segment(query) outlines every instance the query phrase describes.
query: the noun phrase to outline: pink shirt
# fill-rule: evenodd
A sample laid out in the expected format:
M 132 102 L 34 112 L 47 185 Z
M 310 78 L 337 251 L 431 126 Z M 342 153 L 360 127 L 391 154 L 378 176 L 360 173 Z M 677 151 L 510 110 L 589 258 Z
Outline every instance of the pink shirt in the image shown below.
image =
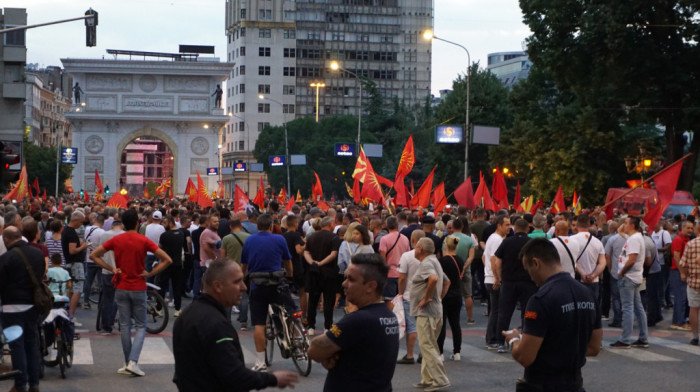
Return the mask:
M 207 247 L 214 251 L 216 258 L 220 257 L 220 249 L 216 249 L 216 243 L 221 240 L 216 231 L 211 229 L 207 228 L 202 233 L 200 237 L 200 266 L 206 266 L 206 261 L 210 259 L 207 254 L 205 250 Z
M 381 237 L 379 249 L 380 253 L 389 253 L 385 255 L 386 262 L 389 267 L 388 278 L 399 278 L 398 266 L 402 254 L 410 250 L 410 243 L 407 237 L 403 236 L 398 232 L 392 232 Z

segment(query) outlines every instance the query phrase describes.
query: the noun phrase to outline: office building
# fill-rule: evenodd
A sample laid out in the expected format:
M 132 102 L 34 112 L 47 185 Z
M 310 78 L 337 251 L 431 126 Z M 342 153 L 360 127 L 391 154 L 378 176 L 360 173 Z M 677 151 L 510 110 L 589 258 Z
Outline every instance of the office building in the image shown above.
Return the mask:
M 509 88 L 518 83 L 519 79 L 526 79 L 532 66 L 532 62 L 530 61 L 526 52 L 497 52 L 488 54 L 488 64 L 487 69 L 492 73 L 497 76 L 504 86 Z
M 0 83 L 1 87 L 0 93 L 0 140 L 21 142 L 25 127 L 25 121 L 26 77 L 24 71 L 26 60 L 26 53 L 25 30 L 6 32 L 0 38 Z M 13 8 L 0 9 L 0 28 L 4 29 L 27 24 L 27 14 L 25 9 Z

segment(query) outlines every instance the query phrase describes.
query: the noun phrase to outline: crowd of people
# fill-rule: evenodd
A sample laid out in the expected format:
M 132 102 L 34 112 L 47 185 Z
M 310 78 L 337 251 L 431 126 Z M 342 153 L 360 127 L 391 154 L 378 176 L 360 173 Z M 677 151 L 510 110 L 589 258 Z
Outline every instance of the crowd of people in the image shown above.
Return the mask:
M 329 368 L 325 390 L 390 390 L 395 366 L 420 363 L 420 378 L 414 386 L 430 392 L 451 388 L 444 361 L 461 361 L 462 307 L 466 311 L 467 326 L 474 323 L 475 304 L 484 305 L 488 319 L 484 348 L 511 355 L 527 369 L 518 390 L 581 390 L 581 366 L 600 349 L 602 320 L 622 330 L 619 338 L 610 348 L 649 348 L 649 329 L 663 321 L 662 309 L 674 308 L 670 329 L 692 331 L 691 345 L 698 345 L 698 311 L 700 304 L 700 227 L 692 217 L 672 216 L 649 230 L 639 218 L 617 210 L 611 219 L 600 210 L 555 214 L 540 208 L 536 214 L 453 207 L 445 211 L 372 209 L 351 203 L 339 203 L 324 211 L 311 203 L 296 204 L 288 212 L 275 200 L 268 201 L 263 211 L 252 205 L 242 211 L 233 211 L 233 204 L 222 200 L 205 209 L 181 200 L 132 200 L 126 208 L 110 208 L 103 203 L 64 199 L 60 211 L 52 198 L 43 203 L 36 199 L 25 205 L 0 204 L 0 225 L 4 229 L 0 243 L 0 287 L 3 325 L 20 324 L 25 328 L 24 338 L 12 346 L 13 365 L 23 371 L 15 381 L 15 391 L 38 391 L 38 359 L 37 314 L 32 309 L 32 287 L 17 247 L 27 255 L 37 276 L 69 277 L 70 318 L 78 327 L 81 308 L 90 308 L 89 295 L 95 281 L 103 287 L 102 334 L 110 336 L 118 309 L 124 364 L 117 373 L 144 376 L 138 362 L 145 335 L 146 281 L 154 281 L 175 308 L 174 348 L 177 386 L 181 390 L 218 390 L 217 386 L 235 384 L 235 391 L 296 384 L 296 376 L 287 372 L 267 373 L 264 354 L 267 305 L 273 302 L 296 308 L 297 303 L 279 293 L 269 274 L 280 271 L 291 279 L 308 333 L 313 338 L 308 356 Z M 252 326 L 256 350 L 255 367 L 246 370 L 232 316 L 237 313 L 237 329 L 244 331 Z M 398 359 L 399 335 L 405 333 L 406 354 Z M 553 337 L 550 326 L 563 326 L 569 333 Z M 452 333 L 451 352 L 444 347 L 448 323 Z M 208 367 L 207 353 L 224 361 Z M 334 309 L 344 309 L 344 318 L 334 320 Z M 573 347 L 577 341 L 581 347 L 564 354 L 561 347 Z M 631 338 L 636 320 L 639 332 L 638 339 Z M 514 324 L 511 319 L 518 306 L 521 312 Z M 317 310 L 322 308 L 323 322 L 317 322 Z M 195 299 L 185 308 L 183 297 Z

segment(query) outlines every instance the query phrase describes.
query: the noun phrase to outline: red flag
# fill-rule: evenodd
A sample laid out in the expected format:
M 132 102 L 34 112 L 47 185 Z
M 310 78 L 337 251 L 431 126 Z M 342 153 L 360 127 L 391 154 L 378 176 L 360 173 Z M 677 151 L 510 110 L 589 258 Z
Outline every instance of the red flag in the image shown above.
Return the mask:
M 312 187 L 312 197 L 314 202 L 317 202 L 323 198 L 323 191 L 320 179 L 317 173 L 314 170 L 314 175 L 316 180 L 315 184 Z
M 84 192 L 84 200 L 87 202 L 89 202 L 89 194 L 88 192 Z
M 475 208 L 476 204 L 474 199 L 474 195 L 471 182 L 471 177 L 468 177 L 454 192 L 454 196 L 457 201 L 458 205 L 464 206 L 471 210 Z
M 63 200 L 61 199 L 58 206 L 58 211 L 63 211 Z
M 446 200 L 444 181 L 437 186 L 433 192 L 432 196 L 431 201 L 434 207 L 434 211 L 437 213 L 443 210 L 447 204 L 447 198 Z
M 32 193 L 32 187 L 28 187 L 28 195 L 30 199 L 30 200 L 34 198 L 34 195 Z
M 156 189 L 156 195 L 159 196 L 163 194 L 167 195 L 168 191 L 168 189 L 172 184 L 172 180 L 171 182 L 172 177 L 168 177 L 168 179 L 167 179 L 160 184 Z
M 415 191 L 414 184 L 413 180 L 411 180 L 410 187 L 410 194 L 411 196 L 415 194 Z
M 253 201 L 254 204 L 258 205 L 260 211 L 264 210 L 264 203 L 265 193 L 263 179 L 264 178 L 260 177 L 260 184 L 257 191 L 256 195 Z
M 18 202 L 22 200 L 29 195 L 29 185 L 28 181 L 26 167 L 26 163 L 22 168 L 19 179 L 16 184 L 14 188 L 8 193 L 4 196 L 3 200 L 17 200 Z
M 291 211 L 294 206 L 295 205 L 296 205 L 294 197 L 290 197 L 289 200 L 289 201 L 285 207 L 285 210 L 289 212 L 290 211 Z
M 224 190 L 224 186 L 223 181 L 220 181 L 219 183 L 218 190 L 217 194 L 220 199 L 224 199 L 225 197 Z M 172 195 L 171 196 L 172 198 Z
M 330 207 L 325 201 L 321 200 L 319 200 L 318 204 L 317 202 L 317 207 L 323 211 L 325 212 L 329 210 L 330 208 Z
M 150 192 L 149 191 L 148 186 L 145 186 L 144 191 L 143 198 L 151 198 Z
M 364 182 L 367 171 L 367 159 L 363 149 L 360 145 L 360 152 L 359 152 L 354 171 L 353 170 L 352 178 L 359 177 L 359 182 Z
M 530 213 L 534 215 L 537 211 L 537 209 L 543 207 L 543 203 L 542 199 L 539 199 L 537 203 L 533 205 L 530 211 Z
M 514 198 L 513 205 L 516 209 L 516 211 L 520 212 L 524 211 L 523 210 L 521 203 L 520 184 L 518 179 L 515 195 Z
M 491 189 L 493 197 L 496 201 L 500 202 L 505 199 L 507 199 L 507 189 L 504 178 L 501 173 L 497 165 L 495 174 L 492 183 L 492 187 Z
M 398 181 L 399 178 L 405 178 L 411 171 L 415 163 L 415 156 L 414 145 L 412 135 L 410 135 L 404 147 L 397 170 L 395 177 L 395 181 Z
M 352 195 L 353 199 L 356 204 L 360 204 L 362 199 L 361 192 L 359 177 L 360 176 L 356 176 L 354 180 Z
M 303 201 L 300 193 L 300 189 L 299 191 L 298 189 L 296 197 L 296 201 L 297 203 L 301 203 Z
M 432 189 L 432 185 L 434 176 L 434 172 L 437 166 L 435 166 L 429 175 L 413 197 L 410 203 L 411 207 L 416 207 L 423 208 L 427 207 L 430 201 L 430 197 Z
M 656 225 L 663 216 L 663 212 L 666 206 L 660 201 L 656 203 L 654 207 L 651 207 L 649 200 L 646 201 L 647 206 L 647 210 L 644 216 L 643 220 L 648 226 L 648 231 L 650 235 L 653 232 Z
M 478 205 L 483 203 L 483 208 L 487 210 L 495 210 L 496 205 L 493 205 L 493 201 L 487 187 L 482 173 L 480 173 L 480 182 L 475 193 L 474 194 L 474 198 L 477 204 Z
M 365 175 L 365 181 L 362 187 L 361 194 L 362 198 L 368 198 L 380 203 L 382 203 L 384 199 L 383 193 L 381 189 L 381 186 L 375 172 L 371 166 L 368 160 L 368 167 L 367 171 Z
M 553 209 L 555 213 L 557 213 L 562 212 L 566 210 L 566 206 L 564 200 L 563 193 L 561 185 L 560 185 L 555 195 L 553 202 Z
M 404 176 L 396 176 L 394 183 L 394 188 L 396 191 L 396 195 L 394 199 L 395 205 L 403 206 L 408 205 L 409 198 L 407 196 L 406 187 L 404 183 Z
M 277 199 L 280 204 L 285 204 L 286 202 L 287 193 L 286 190 L 286 186 L 283 186 L 283 187 L 279 194 Z
M 507 198 L 507 197 L 502 199 L 501 200 L 498 204 L 499 209 L 502 209 L 509 210 L 510 208 Z
M 670 204 L 676 189 L 677 183 L 682 168 L 683 158 L 667 168 L 660 174 L 653 178 L 659 197 L 659 202 L 666 206 Z
M 38 196 L 40 192 L 40 188 L 39 184 L 38 177 L 35 177 L 34 181 L 33 182 L 33 187 L 36 191 L 36 195 Z
M 237 212 L 245 210 L 245 208 L 249 203 L 249 199 L 247 195 L 243 192 L 237 184 L 235 185 L 234 206 L 234 211 Z
M 97 169 L 95 169 L 95 184 L 97 192 L 96 193 L 104 194 L 104 188 L 98 173 Z
M 207 188 L 200 175 L 197 170 L 197 180 L 198 192 L 197 203 L 200 207 L 204 208 L 209 207 L 213 207 L 213 203 L 208 193 Z
M 120 195 L 122 194 L 118 192 L 114 194 L 113 194 L 107 203 L 107 207 L 116 208 L 127 208 L 127 201 L 124 195 Z
M 66 192 L 69 193 L 74 193 L 74 190 L 71 185 L 65 185 Z
M 185 193 L 188 197 L 188 201 L 192 201 L 196 202 L 197 193 L 197 189 L 191 178 L 189 178 L 188 181 L 186 188 Z
M 44 203 L 47 199 L 46 187 L 45 189 L 44 187 L 43 192 L 42 201 L 44 201 Z

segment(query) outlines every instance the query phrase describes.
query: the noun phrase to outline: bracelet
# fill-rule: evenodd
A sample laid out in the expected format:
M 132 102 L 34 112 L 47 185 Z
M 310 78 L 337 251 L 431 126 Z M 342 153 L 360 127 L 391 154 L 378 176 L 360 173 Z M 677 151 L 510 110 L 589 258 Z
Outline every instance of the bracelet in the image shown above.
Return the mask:
M 519 337 L 515 337 L 510 340 L 509 339 L 508 345 L 511 346 L 512 346 L 513 343 L 517 341 L 519 341 L 522 339 Z

